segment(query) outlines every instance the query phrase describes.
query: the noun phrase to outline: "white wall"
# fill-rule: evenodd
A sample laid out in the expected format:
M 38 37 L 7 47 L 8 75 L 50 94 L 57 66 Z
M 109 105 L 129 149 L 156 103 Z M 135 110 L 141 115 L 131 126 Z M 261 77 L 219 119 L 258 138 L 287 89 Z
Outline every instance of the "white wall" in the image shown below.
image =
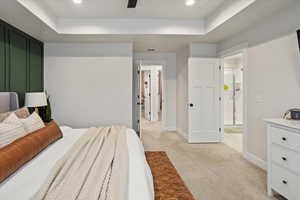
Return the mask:
M 55 44 L 47 43 L 45 46 L 45 67 L 44 71 L 45 79 L 45 88 L 51 97 L 52 108 L 53 112 L 53 118 L 61 124 L 71 126 L 76 128 L 81 127 L 85 127 L 116 124 L 121 124 L 132 127 L 132 44 L 127 43 L 121 44 Z
M 183 48 L 178 52 L 177 53 L 177 131 L 186 138 L 187 138 L 188 134 L 188 109 L 187 105 L 188 103 L 188 78 L 187 80 L 188 72 L 188 62 L 189 52 L 189 48 L 188 46 Z
M 192 57 L 216 57 L 217 53 L 217 46 L 216 44 L 204 43 L 193 43 L 191 44 L 190 45 L 189 56 Z
M 157 65 L 164 64 L 163 69 L 164 87 L 164 93 L 165 97 L 164 101 L 165 116 L 163 116 L 164 121 L 163 128 L 163 129 L 168 130 L 176 130 L 176 114 L 177 116 L 176 107 L 176 53 L 138 53 L 138 52 L 134 54 L 134 60 L 135 62 L 140 61 L 145 64 L 153 65 Z
M 247 116 L 248 130 L 248 141 L 247 148 L 249 153 L 253 154 L 262 160 L 266 160 L 266 127 L 262 119 L 267 118 L 280 118 L 287 109 L 296 107 L 300 108 L 300 89 L 299 82 L 297 82 L 297 77 L 299 77 L 299 73 L 297 72 L 300 68 L 300 56 L 297 44 L 296 34 L 292 34 L 263 44 L 252 47 L 248 49 L 248 56 L 247 85 L 248 89 L 247 100 L 248 103 L 247 108 L 248 112 Z

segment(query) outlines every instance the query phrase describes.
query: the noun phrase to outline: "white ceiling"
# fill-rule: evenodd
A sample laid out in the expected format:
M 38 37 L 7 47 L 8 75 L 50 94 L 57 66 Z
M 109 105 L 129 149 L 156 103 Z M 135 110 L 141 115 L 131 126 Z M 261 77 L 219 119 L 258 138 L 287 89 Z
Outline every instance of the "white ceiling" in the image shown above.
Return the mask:
M 150 34 L 121 34 L 91 34 L 59 34 L 52 28 L 42 20 L 20 4 L 15 0 L 0 0 L 0 19 L 1 19 L 13 25 L 36 38 L 42 41 L 49 42 L 71 42 L 75 43 L 86 42 L 133 42 L 135 51 L 145 51 L 149 48 L 154 48 L 158 51 L 165 52 L 175 52 L 182 47 L 194 42 L 217 43 L 250 28 L 261 21 L 263 18 L 275 15 L 282 10 L 292 7 L 297 0 L 258 0 L 208 33 L 204 35 L 172 35 Z M 48 0 L 52 2 L 57 0 Z M 232 0 L 224 0 L 227 2 Z
M 222 24 L 255 2 L 257 0 L 197 0 L 194 6 L 187 7 L 184 0 L 138 0 L 138 4 L 137 8 L 131 9 L 126 8 L 127 4 L 127 0 L 111 0 L 107 1 L 101 0 L 82 0 L 82 4 L 74 4 L 72 0 L 15 0 L 37 17 L 52 29 L 59 34 L 119 34 L 124 35 L 132 34 L 143 35 L 147 34 L 162 35 L 204 35 Z
M 127 6 L 128 0 L 83 0 L 82 4 L 78 5 L 74 4 L 71 0 L 31 0 L 40 5 L 52 13 L 58 18 L 78 18 L 82 19 L 91 18 L 103 19 L 120 18 L 130 18 L 139 19 L 143 18 L 152 19 L 201 19 L 209 15 L 226 0 L 196 0 L 196 5 L 189 7 L 185 6 L 185 0 L 138 0 L 137 7 L 134 9 L 128 9 Z

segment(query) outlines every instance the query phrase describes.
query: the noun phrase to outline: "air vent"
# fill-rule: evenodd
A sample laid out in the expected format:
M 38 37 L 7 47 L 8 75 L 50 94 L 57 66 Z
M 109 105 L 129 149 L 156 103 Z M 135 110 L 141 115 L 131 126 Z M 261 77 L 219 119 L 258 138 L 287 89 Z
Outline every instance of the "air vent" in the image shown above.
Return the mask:
M 128 8 L 136 8 L 137 2 L 137 0 L 129 0 L 128 3 L 127 9 Z

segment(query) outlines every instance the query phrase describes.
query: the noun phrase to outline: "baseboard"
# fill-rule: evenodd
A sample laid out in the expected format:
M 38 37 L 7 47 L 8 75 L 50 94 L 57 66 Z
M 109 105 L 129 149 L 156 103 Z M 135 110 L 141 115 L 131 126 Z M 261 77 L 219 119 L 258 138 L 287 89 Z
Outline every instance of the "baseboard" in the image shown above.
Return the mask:
M 246 152 L 245 156 L 246 160 L 247 160 L 258 167 L 264 170 L 267 170 L 267 165 L 266 161 L 263 160 L 259 158 L 253 154 L 252 154 L 248 152 Z
M 165 127 L 164 126 L 163 131 L 176 131 L 177 130 L 176 127 Z
M 176 131 L 187 140 L 188 139 L 187 134 L 188 133 L 186 133 L 182 130 L 178 128 L 177 129 Z

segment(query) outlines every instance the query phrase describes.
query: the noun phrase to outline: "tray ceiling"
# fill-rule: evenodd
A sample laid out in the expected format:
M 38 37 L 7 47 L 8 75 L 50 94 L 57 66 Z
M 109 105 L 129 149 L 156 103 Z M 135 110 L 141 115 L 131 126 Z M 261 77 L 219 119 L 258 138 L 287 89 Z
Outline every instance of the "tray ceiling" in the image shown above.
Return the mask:
M 226 1 L 224 0 L 197 0 L 194 6 L 189 7 L 185 6 L 185 0 L 138 0 L 137 7 L 134 9 L 128 9 L 127 6 L 128 0 L 82 0 L 82 5 L 74 4 L 72 0 L 31 0 L 46 9 L 58 18 L 73 18 L 88 19 L 92 18 L 96 19 L 127 18 L 139 19 L 143 18 L 150 19 L 201 19 L 211 14 Z
M 216 28 L 255 2 L 257 0 L 196 0 L 194 6 L 186 6 L 184 0 L 139 0 L 136 8 L 132 9 L 127 9 L 127 0 L 112 0 L 108 1 L 100 0 L 82 0 L 82 4 L 74 4 L 72 0 L 15 0 L 27 9 L 52 29 L 59 34 L 128 34 L 173 35 L 204 35 Z

